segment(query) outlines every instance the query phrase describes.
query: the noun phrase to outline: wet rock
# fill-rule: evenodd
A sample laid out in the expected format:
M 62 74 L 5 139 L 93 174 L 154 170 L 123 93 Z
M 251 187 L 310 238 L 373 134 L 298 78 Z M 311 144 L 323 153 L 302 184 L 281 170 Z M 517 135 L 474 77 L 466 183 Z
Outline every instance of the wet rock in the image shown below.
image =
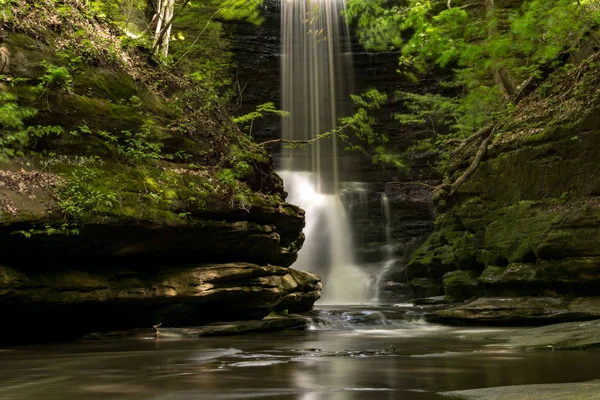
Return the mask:
M 413 278 L 410 282 L 415 298 L 416 299 L 431 297 L 439 296 L 443 295 L 444 291 L 443 286 L 440 282 L 427 278 Z
M 522 385 L 509 386 L 481 389 L 447 392 L 439 393 L 443 396 L 447 396 L 453 399 L 476 400 L 566 400 L 595 399 L 600 398 L 600 381 L 588 381 L 590 382 L 550 384 Z
M 476 271 L 469 271 L 459 270 L 446 273 L 443 277 L 443 284 L 445 293 L 449 296 L 456 298 L 467 299 L 478 296 L 481 292 L 479 283 L 477 279 L 479 277 L 480 273 Z
M 42 96 L 36 95 L 38 81 L 45 72 L 44 64 L 69 67 L 56 53 L 75 32 L 86 32 L 91 42 L 100 37 L 107 39 L 116 33 L 106 22 L 88 19 L 82 8 L 68 7 L 73 29 L 49 38 L 42 22 L 26 32 L 9 32 L 3 42 L 11 79 L 23 81 L 18 87 L 1 87 L 17 97 L 19 105 L 41 111 L 26 121 L 28 125 L 55 129 L 65 134 L 43 134 L 14 148 L 14 156 L 0 159 L 0 303 L 6 323 L 15 329 L 0 331 L 0 343 L 37 342 L 72 338 L 89 331 L 147 327 L 163 322 L 163 326 L 187 326 L 209 322 L 262 318 L 271 311 L 305 311 L 320 297 L 321 284 L 318 277 L 289 269 L 303 243 L 304 211 L 285 202 L 286 194 L 268 153 L 237 128 L 228 116 L 198 110 L 192 99 L 182 108 L 174 105 L 176 99 L 193 89 L 193 84 L 137 59 L 125 58 L 125 53 L 98 52 L 96 61 L 83 64 L 69 82 L 69 91 L 48 84 Z M 42 4 L 34 11 L 50 20 L 67 18 L 66 14 L 54 15 L 54 8 Z M 144 148 L 132 155 L 131 139 Z M 160 79 L 161 89 L 154 85 Z
M 412 303 L 417 306 L 441 305 L 446 305 L 450 304 L 459 303 L 460 299 L 450 296 L 447 295 L 443 296 L 439 296 L 416 299 L 412 299 Z
M 571 322 L 546 326 L 527 330 L 519 334 L 512 335 L 505 346 L 526 350 L 580 350 L 595 349 L 600 347 L 600 320 L 595 320 L 584 322 Z
M 600 297 L 510 297 L 508 298 L 480 298 L 470 303 L 454 308 L 437 311 L 428 315 L 427 319 L 433 321 L 452 324 L 492 324 L 496 325 L 527 324 L 548 324 L 569 321 L 587 320 L 600 318 Z
M 189 339 L 207 336 L 223 336 L 257 332 L 272 332 L 286 330 L 305 330 L 310 322 L 310 319 L 299 316 L 267 318 L 260 320 L 223 322 L 221 323 L 212 323 L 197 327 L 185 328 L 160 328 L 160 340 L 169 339 Z M 135 329 L 135 330 L 89 333 L 82 338 L 86 340 L 127 339 L 151 339 L 155 337 L 154 332 L 149 329 Z

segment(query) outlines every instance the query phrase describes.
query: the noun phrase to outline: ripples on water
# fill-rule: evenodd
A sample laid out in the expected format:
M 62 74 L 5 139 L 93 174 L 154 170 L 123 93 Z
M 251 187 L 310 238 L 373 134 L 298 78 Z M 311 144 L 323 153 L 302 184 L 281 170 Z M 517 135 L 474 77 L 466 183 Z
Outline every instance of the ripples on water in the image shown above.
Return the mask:
M 364 309 L 359 307 L 340 309 L 329 307 L 314 312 L 312 330 L 305 332 L 285 332 L 183 340 L 117 340 L 20 347 L 0 352 L 0 400 L 158 399 L 162 400 L 203 399 L 273 399 L 328 400 L 367 399 L 442 400 L 441 391 L 523 384 L 581 381 L 600 378 L 597 368 L 600 354 L 592 352 L 561 352 L 523 353 L 509 351 L 489 340 L 476 339 L 481 331 L 491 334 L 498 329 L 455 328 L 425 323 L 411 307 L 376 308 Z

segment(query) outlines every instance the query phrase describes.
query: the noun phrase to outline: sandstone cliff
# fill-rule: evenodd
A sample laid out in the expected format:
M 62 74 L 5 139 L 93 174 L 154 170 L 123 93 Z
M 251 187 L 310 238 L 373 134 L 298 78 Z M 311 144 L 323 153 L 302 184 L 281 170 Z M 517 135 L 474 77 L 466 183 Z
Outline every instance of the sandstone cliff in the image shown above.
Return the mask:
M 318 276 L 289 269 L 303 243 L 304 211 L 286 203 L 282 182 L 274 171 L 270 156 L 235 127 L 226 111 L 210 102 L 218 101 L 214 92 L 151 63 L 110 25 L 87 14 L 86 5 L 73 1 L 57 9 L 52 1 L 36 2 L 36 6 L 16 1 L 0 47 L 0 92 L 4 116 L 15 116 L 16 122 L 3 119 L 0 140 L 0 306 L 3 310 L 3 324 L 12 328 L 0 331 L 0 342 L 57 339 L 88 331 L 151 326 L 159 322 L 178 326 L 236 319 L 262 318 L 273 310 L 307 311 L 319 297 L 321 285 Z

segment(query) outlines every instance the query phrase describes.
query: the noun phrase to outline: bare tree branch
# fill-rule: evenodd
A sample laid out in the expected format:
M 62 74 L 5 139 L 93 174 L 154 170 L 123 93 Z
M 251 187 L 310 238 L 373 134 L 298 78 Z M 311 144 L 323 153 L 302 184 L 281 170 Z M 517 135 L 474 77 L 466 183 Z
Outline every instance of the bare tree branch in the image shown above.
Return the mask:
M 452 152 L 451 157 L 455 156 L 459 153 L 470 143 L 488 134 L 493 130 L 494 126 L 493 124 L 488 124 L 486 126 L 467 138 L 461 143 L 459 147 Z
M 406 185 L 419 186 L 432 190 L 437 190 L 443 186 L 444 185 L 438 185 L 436 186 L 432 185 L 422 182 L 403 182 L 391 181 L 393 182 L 388 182 L 388 185 Z
M 318 137 L 313 139 L 307 140 L 297 140 L 277 139 L 271 140 L 260 143 L 258 144 L 261 146 L 278 143 L 297 144 L 307 144 L 312 143 L 320 139 L 322 139 Z
M 488 132 L 487 136 L 482 136 L 485 138 L 480 145 L 477 153 L 470 165 L 465 171 L 451 186 L 450 195 L 453 195 L 456 191 L 464 182 L 470 178 L 472 174 L 476 171 L 480 164 L 487 150 L 489 144 L 498 128 L 500 124 L 498 123 Z

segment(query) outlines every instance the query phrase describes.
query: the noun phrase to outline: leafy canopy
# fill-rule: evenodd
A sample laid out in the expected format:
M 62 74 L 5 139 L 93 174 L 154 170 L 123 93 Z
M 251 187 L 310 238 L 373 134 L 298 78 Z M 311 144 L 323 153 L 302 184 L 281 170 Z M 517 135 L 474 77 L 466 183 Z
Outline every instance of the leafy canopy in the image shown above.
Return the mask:
M 441 132 L 452 137 L 465 137 L 512 110 L 514 97 L 522 83 L 541 77 L 550 69 L 558 67 L 588 43 L 600 46 L 600 0 L 529 0 L 500 6 L 492 0 L 479 1 L 471 0 L 349 0 L 346 17 L 358 29 L 358 37 L 366 48 L 374 51 L 393 50 L 399 53 L 398 73 L 405 78 L 415 81 L 423 74 L 435 68 L 451 72 L 451 81 L 440 83 L 436 93 L 414 94 L 401 92 L 396 95 L 405 104 L 405 111 L 394 116 L 402 124 L 427 124 L 435 136 Z

